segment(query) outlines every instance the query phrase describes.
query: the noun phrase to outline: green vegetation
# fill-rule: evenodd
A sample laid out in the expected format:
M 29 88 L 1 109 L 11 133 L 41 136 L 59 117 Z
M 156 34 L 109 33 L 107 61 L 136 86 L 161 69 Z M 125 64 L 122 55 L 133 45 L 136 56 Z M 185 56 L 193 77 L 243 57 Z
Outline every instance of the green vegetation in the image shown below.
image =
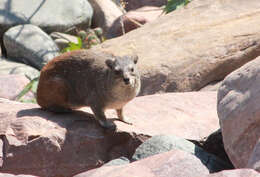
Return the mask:
M 83 49 L 82 48 L 82 41 L 80 37 L 77 37 L 78 41 L 78 43 L 69 42 L 68 45 L 69 46 L 65 48 L 61 51 L 62 53 L 69 52 L 75 50 Z
M 185 6 L 190 2 L 192 1 L 190 0 L 168 0 L 167 4 L 164 9 L 164 11 L 166 14 L 171 12 L 177 9 Z
M 30 81 L 18 95 L 15 100 L 17 101 L 29 103 L 36 103 L 36 94 L 39 78 L 40 77 L 37 77 L 33 79 L 32 79 L 28 76 L 26 74 L 26 76 Z M 25 94 L 26 96 L 26 94 L 31 91 L 34 95 L 34 98 L 32 99 L 27 100 L 23 98 Z

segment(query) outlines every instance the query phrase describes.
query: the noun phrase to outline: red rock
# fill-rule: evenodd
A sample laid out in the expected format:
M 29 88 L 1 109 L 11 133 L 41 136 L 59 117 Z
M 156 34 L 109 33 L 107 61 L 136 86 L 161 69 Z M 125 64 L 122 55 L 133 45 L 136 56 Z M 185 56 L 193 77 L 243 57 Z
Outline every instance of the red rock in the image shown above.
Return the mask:
M 200 176 L 200 177 L 209 173 L 208 169 L 202 164 L 200 160 L 193 155 L 183 151 L 179 150 L 173 150 L 168 152 L 152 156 L 142 160 L 131 163 L 126 165 L 116 166 L 112 166 L 106 167 L 106 166 L 95 169 L 77 175 L 74 177 L 111 177 L 131 177 L 135 176 L 142 177 L 192 177 L 195 175 Z
M 25 76 L 21 75 L 0 75 L 0 86 L 1 84 L 0 91 L 0 98 L 4 98 L 12 100 L 16 100 L 15 99 L 19 93 L 23 90 L 26 85 L 30 82 Z M 26 99 L 30 99 L 34 98 L 33 94 L 30 92 L 23 97 Z
M 35 177 L 37 176 L 27 175 L 17 175 L 4 173 L 0 173 L 0 177 Z
M 260 57 L 257 57 L 256 59 L 246 64 L 240 68 L 233 72 L 225 78 L 220 87 L 218 93 L 218 98 L 217 109 L 221 127 L 222 131 L 224 146 L 227 153 L 234 166 L 237 168 L 246 168 L 249 162 L 251 155 L 250 169 L 253 165 L 259 170 L 259 165 L 256 165 L 257 161 L 260 161 L 259 147 L 260 129 L 260 103 L 258 103 L 260 99 L 260 89 L 259 85 L 260 81 Z
M 134 10 L 140 8 L 144 6 L 150 6 L 159 7 L 163 6 L 167 4 L 167 0 L 124 0 L 125 4 L 125 7 L 126 11 Z
M 78 111 L 72 113 L 62 114 L 56 114 L 41 110 L 34 104 L 26 104 L 9 101 L 0 98 L 0 139 L 4 142 L 0 148 L 3 150 L 3 164 L 0 172 L 16 174 L 29 174 L 48 177 L 57 176 L 70 176 L 91 169 L 98 167 L 110 160 L 123 156 L 130 158 L 136 148 L 144 140 L 145 136 L 141 136 L 140 140 L 136 134 L 120 131 L 112 132 L 103 130 L 93 116 L 86 113 Z
M 260 173 L 259 173 L 256 171 L 252 169 L 236 169 L 234 170 L 226 170 L 216 173 L 210 174 L 202 177 L 260 177 Z M 202 176 L 198 176 L 196 177 L 200 177 Z
M 257 170 L 259 173 L 260 171 L 260 138 L 259 138 L 250 157 L 248 161 L 247 168 L 251 168 Z
M 97 27 L 101 27 L 104 31 L 104 35 L 107 36 L 108 29 L 109 29 L 117 18 L 123 14 L 122 10 L 113 2 L 112 1 L 96 0 L 89 0 L 94 10 L 94 14 L 92 18 L 92 26 Z
M 121 24 L 123 21 L 124 27 L 125 33 L 126 33 L 140 27 L 146 23 L 151 22 L 158 18 L 159 16 L 163 15 L 163 9 L 156 7 L 146 6 L 132 11 L 130 11 L 123 15 L 117 18 L 108 30 L 108 35 L 107 33 L 108 38 L 112 38 L 120 36 L 123 34 L 122 29 L 122 24 Z M 121 21 L 122 18 L 122 22 Z

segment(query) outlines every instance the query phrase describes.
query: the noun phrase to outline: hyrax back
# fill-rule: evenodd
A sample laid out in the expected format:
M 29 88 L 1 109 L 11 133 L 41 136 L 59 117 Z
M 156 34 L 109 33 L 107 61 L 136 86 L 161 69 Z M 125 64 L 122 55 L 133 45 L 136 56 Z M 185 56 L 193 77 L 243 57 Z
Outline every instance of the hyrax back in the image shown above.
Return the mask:
M 101 52 L 96 52 L 92 50 L 79 50 L 66 53 L 59 56 L 50 61 L 47 65 L 44 66 L 41 72 L 37 92 L 37 101 L 40 106 L 45 109 L 56 112 L 65 112 L 85 106 L 90 106 L 95 115 L 96 118 L 103 127 L 110 128 L 115 128 L 113 124 L 109 123 L 106 119 L 104 112 L 107 109 L 116 109 L 119 119 L 126 122 L 123 113 L 123 109 L 124 105 L 135 97 L 138 93 L 140 89 L 140 77 L 136 65 L 138 60 L 137 56 L 129 56 L 117 57 L 107 53 Z

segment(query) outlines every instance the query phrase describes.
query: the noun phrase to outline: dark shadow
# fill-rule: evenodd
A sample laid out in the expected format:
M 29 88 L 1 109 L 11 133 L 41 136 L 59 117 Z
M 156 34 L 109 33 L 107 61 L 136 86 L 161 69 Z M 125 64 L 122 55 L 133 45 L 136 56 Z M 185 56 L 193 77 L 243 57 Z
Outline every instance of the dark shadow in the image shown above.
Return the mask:
M 205 151 L 201 148 L 197 146 L 195 146 L 195 150 L 194 154 L 208 169 L 210 173 L 220 172 L 218 171 L 233 169 L 233 168 L 232 164 L 230 164 L 224 161 L 216 156 Z
M 26 109 L 20 110 L 17 114 L 17 118 L 21 118 L 25 116 L 34 117 L 40 117 L 49 121 L 55 122 L 56 123 L 62 127 L 65 128 L 69 129 L 74 123 L 81 122 L 85 124 L 89 124 L 93 125 L 98 128 L 100 128 L 104 130 L 104 132 L 113 132 L 116 130 L 108 130 L 101 127 L 99 123 L 95 118 L 93 114 L 79 110 L 72 110 L 71 112 L 57 113 L 52 112 L 44 110 L 41 108 L 34 108 L 30 109 Z M 113 119 L 108 119 L 108 121 L 112 122 L 115 120 Z

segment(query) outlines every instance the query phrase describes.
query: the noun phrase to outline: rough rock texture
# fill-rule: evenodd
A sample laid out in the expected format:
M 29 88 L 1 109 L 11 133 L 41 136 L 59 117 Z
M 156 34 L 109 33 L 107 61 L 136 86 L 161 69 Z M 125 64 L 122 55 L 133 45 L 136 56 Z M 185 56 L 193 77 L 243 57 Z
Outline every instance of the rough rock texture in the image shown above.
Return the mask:
M 35 177 L 37 176 L 27 175 L 17 175 L 4 173 L 0 173 L 0 177 Z
M 122 24 L 123 22 L 124 32 L 126 33 L 135 29 L 142 26 L 144 24 L 153 21 L 162 15 L 163 10 L 162 8 L 147 6 L 131 11 L 127 12 L 127 13 L 117 18 L 111 26 L 108 31 L 107 37 L 110 38 L 112 38 L 120 36 L 123 34 L 122 29 Z
M 259 173 L 260 171 L 260 139 L 258 139 L 258 142 L 257 142 L 251 155 L 250 156 L 247 166 L 247 168 L 252 168 L 258 171 Z
M 30 66 L 24 64 L 11 61 L 9 61 L 3 58 L 0 58 L 0 75 L 14 74 L 19 75 L 26 75 L 30 77 L 30 78 L 34 78 L 38 76 L 39 76 L 39 71 L 36 69 Z
M 140 8 L 144 6 L 151 6 L 160 7 L 167 4 L 167 0 L 124 0 L 125 3 L 126 1 L 125 7 L 126 11 L 134 10 Z
M 35 177 L 37 176 L 27 175 L 16 175 L 4 173 L 0 173 L 0 177 Z
M 226 169 L 231 169 L 232 167 L 227 163 L 218 158 L 214 155 L 206 152 L 201 148 L 193 144 L 193 143 L 182 138 L 176 137 L 172 135 L 156 135 L 158 136 L 154 136 L 147 140 L 138 147 L 135 152 L 132 158 L 135 161 L 146 158 L 153 155 L 165 152 L 167 152 L 173 149 L 177 149 L 185 151 L 196 156 L 208 169 L 211 173 L 220 171 Z
M 249 169 L 236 169 L 234 170 L 227 170 L 220 172 L 212 174 L 211 174 L 204 176 L 195 176 L 198 177 L 260 177 L 260 173 L 256 172 L 255 170 Z
M 104 35 L 107 36 L 108 29 L 111 27 L 115 20 L 123 14 L 122 10 L 112 1 L 111 0 L 107 1 L 101 0 L 89 0 L 94 10 L 94 13 L 92 21 L 92 26 L 97 27 L 101 27 L 104 31 Z
M 114 132 L 105 131 L 91 115 L 80 111 L 64 114 L 56 114 L 40 110 L 37 105 L 29 104 L 23 104 L 0 99 L 0 138 L 4 144 L 0 147 L 3 151 L 4 157 L 1 172 L 17 174 L 30 174 L 38 176 L 50 177 L 55 176 L 71 176 L 100 166 L 110 160 L 123 156 L 130 158 L 138 145 L 140 145 L 147 137 L 130 133 L 118 131 Z
M 125 106 L 125 114 L 134 125 L 130 125 L 126 124 L 119 121 L 115 121 L 119 129 L 129 132 L 135 132 L 139 134 L 143 134 L 152 136 L 161 134 L 168 135 L 172 134 L 186 139 L 193 139 L 198 140 L 203 138 L 207 136 L 219 128 L 219 126 L 216 108 L 217 97 L 217 92 L 187 92 L 185 93 L 172 93 L 153 95 L 145 96 L 136 98 Z M 107 117 L 112 118 L 117 117 L 113 110 L 107 110 Z M 91 113 L 90 109 L 84 108 L 83 110 Z
M 230 159 L 236 168 L 244 168 L 248 163 L 250 156 L 253 152 L 254 148 L 255 147 L 260 136 L 260 103 L 259 105 L 260 96 L 259 91 L 260 93 L 260 56 L 258 58 L 248 63 L 232 73 L 226 77 L 219 89 L 218 94 L 218 98 L 217 109 L 221 127 L 222 131 L 224 146 L 227 153 Z M 259 154 L 256 158 L 260 159 Z
M 73 3 L 70 3 L 66 0 L 54 0 L 56 1 L 48 0 L 39 1 L 23 0 L 16 1 L 8 0 L 1 0 L 0 3 L 1 14 L 0 15 L 0 36 L 2 36 L 4 31 L 13 26 L 21 24 L 28 24 L 28 23 L 36 25 L 48 32 L 58 31 L 63 32 L 74 26 L 81 25 L 79 26 L 89 27 L 90 23 L 92 17 L 93 11 L 90 5 L 87 0 L 74 0 Z
M 7 52 L 7 56 L 18 60 L 23 59 L 21 62 L 28 64 L 40 70 L 47 62 L 54 58 L 54 57 L 59 55 L 59 49 L 53 40 L 43 31 L 38 27 L 33 25 L 28 24 L 26 25 L 19 25 L 9 29 L 4 35 L 4 44 Z
M 224 147 L 222 134 L 221 129 L 218 129 L 218 130 L 214 132 L 207 137 L 206 136 L 205 141 L 199 142 L 203 144 L 199 144 L 204 150 L 215 155 L 226 162 L 232 166 L 233 166 L 225 151 Z
M 12 100 L 15 100 L 18 95 L 30 81 L 23 75 L 17 75 L 14 74 L 10 75 L 0 75 L 0 98 L 4 98 Z M 23 97 L 26 100 L 34 98 L 34 97 L 33 93 L 29 92 Z
M 223 81 L 214 81 L 210 83 L 204 87 L 199 90 L 200 91 L 218 91 L 219 88 L 222 82 Z
M 142 177 L 193 177 L 195 173 L 199 177 L 203 176 L 209 173 L 200 160 L 195 157 L 195 156 L 183 151 L 179 150 L 172 150 L 172 151 L 152 156 L 148 158 L 138 161 L 131 163 L 127 165 L 103 167 L 85 172 L 77 175 L 75 177 L 106 177 L 110 176 L 113 177 L 131 177 L 135 176 Z
M 164 92 L 185 91 L 198 90 L 213 81 L 222 80 L 225 76 L 245 63 L 255 58 L 260 54 L 260 14 L 259 10 L 260 6 L 259 0 L 252 0 L 248 1 L 240 0 L 194 0 L 185 8 L 179 9 L 160 18 L 153 22 L 147 24 L 142 27 L 130 32 L 123 36 L 105 42 L 100 46 L 96 46 L 101 50 L 110 51 L 118 55 L 131 54 L 133 53 L 138 55 L 140 59 L 138 64 L 142 74 L 142 86 L 141 95 L 152 94 L 158 92 Z

